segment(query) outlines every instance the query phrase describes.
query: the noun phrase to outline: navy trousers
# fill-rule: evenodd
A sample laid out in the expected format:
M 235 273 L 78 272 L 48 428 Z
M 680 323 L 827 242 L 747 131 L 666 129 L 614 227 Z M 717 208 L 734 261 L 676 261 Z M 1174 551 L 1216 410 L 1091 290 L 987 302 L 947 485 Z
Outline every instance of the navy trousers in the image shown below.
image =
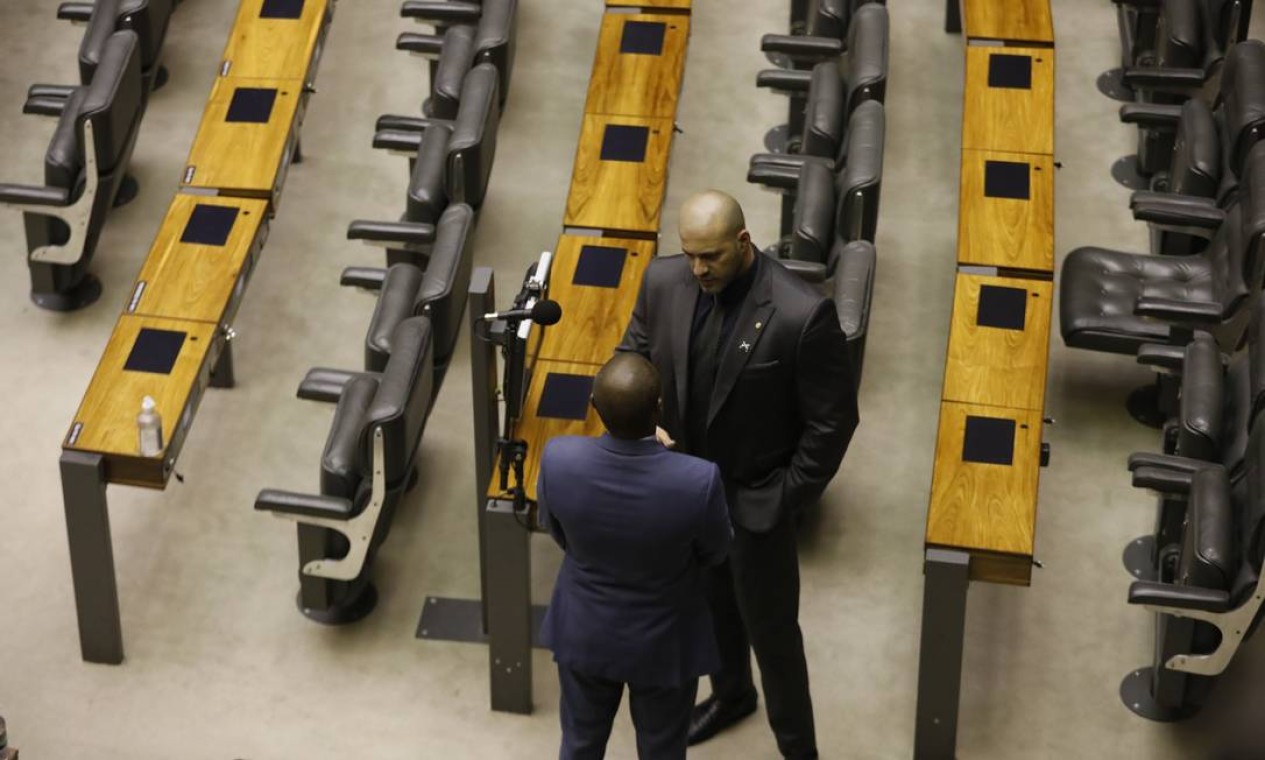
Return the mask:
M 559 755 L 560 760 L 599 760 L 604 757 L 607 742 L 626 684 L 581 673 L 559 663 L 558 668 L 561 687 L 560 713 L 562 732 L 562 743 Z M 692 679 L 679 688 L 646 687 L 629 684 L 631 718 L 635 727 L 638 756 L 641 760 L 681 760 L 685 757 L 689 724 L 697 690 L 697 679 Z

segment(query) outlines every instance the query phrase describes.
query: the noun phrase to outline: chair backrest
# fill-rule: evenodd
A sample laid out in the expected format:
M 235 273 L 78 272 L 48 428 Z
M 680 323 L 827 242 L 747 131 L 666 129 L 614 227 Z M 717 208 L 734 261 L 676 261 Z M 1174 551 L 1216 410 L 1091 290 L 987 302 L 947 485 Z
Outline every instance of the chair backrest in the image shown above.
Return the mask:
M 849 23 L 853 10 L 854 0 L 818 0 L 810 10 L 806 26 L 807 35 L 842 40 L 846 38 Z
M 1223 137 L 1225 154 L 1231 172 L 1237 176 L 1241 174 L 1244 161 L 1252 148 L 1265 132 L 1265 44 L 1259 40 L 1249 40 L 1236 45 L 1227 57 L 1220 80 L 1220 115 L 1224 130 Z
M 127 30 L 135 32 L 138 38 L 142 69 L 147 72 L 159 62 L 172 10 L 172 0 L 96 0 L 79 49 L 78 58 L 81 81 L 85 84 L 90 82 L 104 52 L 105 41 L 116 31 Z
M 1265 558 L 1265 425 L 1258 424 L 1253 426 L 1249 442 L 1246 464 L 1248 489 L 1247 499 L 1241 504 L 1237 524 L 1240 552 L 1242 561 L 1231 594 L 1233 600 L 1237 603 L 1244 601 L 1255 589 L 1260 581 L 1260 570 Z
M 90 119 L 94 128 L 95 151 L 98 172 L 104 177 L 123 167 L 130 155 L 142 115 L 144 97 L 137 38 L 133 32 L 123 31 L 112 34 L 103 47 L 101 62 L 90 84 L 79 88 L 83 97 L 73 97 L 64 110 L 45 155 L 45 184 L 73 190 L 84 168 L 83 122 Z
M 1227 210 L 1225 222 L 1221 224 L 1205 252 L 1211 262 L 1213 295 L 1231 316 L 1218 337 L 1222 346 L 1237 346 L 1251 315 L 1246 307 L 1248 297 L 1260 292 L 1264 275 L 1262 264 L 1262 239 L 1265 234 L 1265 143 L 1258 143 L 1247 157 L 1238 196 Z
M 839 149 L 844 126 L 845 90 L 836 62 L 828 61 L 816 64 L 813 68 L 805 106 L 804 123 L 799 152 L 806 155 L 829 157 L 836 155 Z
M 1226 410 L 1225 395 L 1227 378 L 1222 362 L 1220 349 L 1212 335 L 1199 330 L 1185 347 L 1181 379 L 1181 392 L 1177 423 L 1177 455 L 1207 461 L 1216 461 L 1219 456 L 1224 433 L 1231 432 L 1223 429 L 1223 416 Z
M 462 86 L 466 77 L 473 65 L 475 53 L 475 29 L 467 24 L 448 27 L 443 36 L 442 52 L 436 64 L 426 114 L 432 118 L 450 120 L 455 119 L 458 113 Z
M 825 264 L 833 238 L 837 204 L 834 174 L 823 162 L 809 160 L 801 168 L 798 181 L 789 243 L 788 258 Z
M 876 231 L 882 178 L 885 135 L 885 110 L 882 102 L 870 101 L 860 105 L 849 120 L 846 138 L 846 163 L 836 180 L 837 214 L 834 226 L 836 236 L 846 241 L 862 239 L 874 242 Z
M 467 76 L 463 86 L 459 111 L 448 146 L 447 166 L 448 182 L 449 201 L 466 203 L 477 209 L 485 197 L 495 156 L 500 115 L 498 96 L 499 86 L 497 71 L 491 64 L 483 63 L 474 67 Z
M 449 147 L 453 131 L 447 124 L 433 124 L 424 130 L 410 177 L 404 221 L 434 224 L 448 203 L 448 187 L 447 170 Z
M 1221 180 L 1222 164 L 1221 142 L 1213 115 L 1207 104 L 1201 98 L 1192 98 L 1183 103 L 1170 168 L 1168 188 L 1170 192 L 1209 198 L 1216 195 Z
M 476 49 L 477 63 L 490 63 L 496 68 L 500 76 L 500 87 L 498 95 L 498 106 L 503 107 L 508 95 L 516 49 L 516 24 L 518 0 L 483 0 L 481 17 L 477 29 L 475 45 Z
M 437 226 L 436 237 L 418 292 L 414 313 L 426 315 L 431 321 L 434 349 L 434 366 L 438 375 L 446 367 L 454 351 L 463 322 L 472 269 L 472 241 L 476 213 L 466 204 L 454 203 L 445 210 Z
M 845 335 L 856 382 L 859 388 L 861 377 L 877 261 L 875 248 L 872 243 L 864 240 L 846 241 L 836 237 L 830 256 L 833 273 L 833 297 L 840 326 Z
M 431 322 L 423 316 L 406 319 L 398 325 L 392 339 L 392 352 L 385 368 L 378 378 L 378 388 L 365 413 L 364 423 L 360 436 L 360 472 L 365 481 L 371 480 L 374 466 L 382 466 L 387 489 L 396 489 L 404 484 L 416 452 L 430 407 L 433 387 L 433 350 Z M 384 444 L 384 462 L 373 462 L 373 441 L 375 429 L 382 429 Z
M 1204 20 L 1201 5 L 1205 0 L 1163 0 L 1157 24 L 1155 47 L 1155 65 L 1164 67 L 1189 68 L 1202 66 L 1205 51 Z
M 1224 51 L 1229 49 L 1247 37 L 1252 7 L 1252 0 L 1202 0 L 1206 15 L 1204 23 L 1205 33 L 1212 44 Z
M 887 8 L 882 4 L 871 3 L 859 7 L 854 14 L 849 27 L 847 53 L 840 59 L 845 68 L 843 75 L 847 85 L 847 106 L 849 113 L 868 100 L 884 100 L 889 68 L 889 18 Z

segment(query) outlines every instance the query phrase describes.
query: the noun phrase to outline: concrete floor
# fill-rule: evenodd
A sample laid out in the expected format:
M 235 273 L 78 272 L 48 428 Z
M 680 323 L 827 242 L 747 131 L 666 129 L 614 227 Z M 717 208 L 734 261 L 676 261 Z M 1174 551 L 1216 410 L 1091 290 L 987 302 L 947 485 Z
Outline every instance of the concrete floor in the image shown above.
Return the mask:
M 352 218 L 395 218 L 404 202 L 405 165 L 369 148 L 373 120 L 380 112 L 414 113 L 426 82 L 421 63 L 393 51 L 397 0 L 342 0 L 303 133 L 307 161 L 291 171 L 280 213 L 237 323 L 237 389 L 208 393 L 167 492 L 111 488 L 114 540 L 127 658 L 121 667 L 86 665 L 79 658 L 57 466 L 58 447 L 177 182 L 235 12 L 231 0 L 186 0 L 173 21 L 166 54 L 172 81 L 152 100 L 132 163 L 143 193 L 110 219 L 94 263 L 106 293 L 93 308 L 61 316 L 30 305 L 19 215 L 1 211 L 0 392 L 5 398 L 0 473 L 11 494 L 0 515 L 0 705 L 13 743 L 35 758 L 216 759 L 549 757 L 557 747 L 557 684 L 547 652 L 535 655 L 535 714 L 517 717 L 488 711 L 487 651 L 480 646 L 415 641 L 412 634 L 426 594 L 474 597 L 478 590 L 466 357 L 457 355 L 427 430 L 420 461 L 421 485 L 405 502 L 375 570 L 382 601 L 370 619 L 336 630 L 310 624 L 293 609 L 296 556 L 292 526 L 252 511 L 253 496 L 264 486 L 314 490 L 330 408 L 294 399 L 294 387 L 310 365 L 357 367 L 372 298 L 337 286 L 343 266 L 379 262 L 379 254 L 343 239 Z M 879 269 L 858 435 L 803 542 L 803 617 L 823 756 L 837 758 L 904 758 L 911 753 L 921 595 L 921 546 L 953 278 L 962 68 L 961 39 L 942 34 L 940 0 L 892 2 L 892 66 Z M 1151 618 L 1126 604 L 1120 549 L 1150 525 L 1153 498 L 1130 488 L 1123 462 L 1130 451 L 1157 447 L 1157 435 L 1129 420 L 1121 403 L 1148 374 L 1123 357 L 1068 351 L 1054 338 L 1048 399 L 1053 460 L 1041 483 L 1038 553 L 1045 566 L 1028 589 L 978 586 L 970 594 L 959 750 L 963 758 L 1204 758 L 1229 745 L 1252 748 L 1235 757 L 1265 758 L 1265 642 L 1247 645 L 1199 718 L 1173 726 L 1132 716 L 1116 696 L 1120 678 L 1150 658 Z M 558 235 L 601 10 L 597 2 L 523 0 L 518 60 L 490 193 L 478 233 L 475 258 L 508 284 Z M 770 241 L 776 229 L 777 198 L 745 184 L 746 160 L 785 102 L 753 87 L 760 34 L 783 29 L 786 3 L 697 0 L 663 228 L 664 250 L 675 248 L 675 208 L 687 193 L 714 185 L 739 196 L 757 241 Z M 1107 174 L 1111 160 L 1131 151 L 1132 131 L 1116 123 L 1116 104 L 1097 94 L 1093 79 L 1117 60 L 1113 7 L 1102 0 L 1058 0 L 1058 253 L 1091 243 L 1143 250 L 1146 231 L 1127 216 L 1126 193 Z M 72 80 L 79 31 L 55 21 L 53 0 L 5 0 L 1 4 L 0 179 L 37 182 L 51 121 L 19 114 L 28 83 Z M 698 758 L 774 757 L 774 745 L 762 714 L 691 753 Z M 560 555 L 540 537 L 534 544 L 533 592 L 546 600 Z M 616 725 L 609 756 L 632 758 L 632 731 L 625 715 Z

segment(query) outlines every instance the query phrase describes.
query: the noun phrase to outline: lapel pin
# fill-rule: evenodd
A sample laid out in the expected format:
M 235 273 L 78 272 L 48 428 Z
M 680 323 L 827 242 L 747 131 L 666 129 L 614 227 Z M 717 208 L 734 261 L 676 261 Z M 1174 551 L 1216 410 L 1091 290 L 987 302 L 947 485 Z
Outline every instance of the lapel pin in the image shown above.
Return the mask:
M 755 329 L 758 330 L 762 328 L 762 322 L 759 322 L 755 323 Z
M 739 346 L 739 350 L 745 352 L 749 352 L 751 348 L 751 344 L 746 341 L 742 341 Z

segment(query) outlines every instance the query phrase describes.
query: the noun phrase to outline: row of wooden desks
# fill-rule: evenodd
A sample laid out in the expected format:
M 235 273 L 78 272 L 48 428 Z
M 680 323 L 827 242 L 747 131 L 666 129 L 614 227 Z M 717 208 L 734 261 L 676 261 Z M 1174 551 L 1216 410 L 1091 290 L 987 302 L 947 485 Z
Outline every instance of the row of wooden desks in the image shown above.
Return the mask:
M 967 590 L 971 581 L 1029 586 L 1034 559 L 1039 472 L 1047 459 L 1042 434 L 1053 296 L 1054 240 L 1054 47 L 1048 0 L 965 0 L 966 44 L 955 286 L 925 537 L 925 580 L 914 757 L 951 758 L 955 754 Z
M 298 150 L 299 131 L 333 10 L 333 0 L 242 0 L 181 179 L 128 300 L 63 443 L 61 469 L 82 653 L 91 662 L 120 663 L 124 655 L 105 492 L 106 483 L 164 489 L 207 386 L 232 386 L 231 325 L 269 233 L 287 171 Z M 137 418 L 143 397 L 152 396 L 162 420 L 163 446 L 153 457 L 139 454 Z

